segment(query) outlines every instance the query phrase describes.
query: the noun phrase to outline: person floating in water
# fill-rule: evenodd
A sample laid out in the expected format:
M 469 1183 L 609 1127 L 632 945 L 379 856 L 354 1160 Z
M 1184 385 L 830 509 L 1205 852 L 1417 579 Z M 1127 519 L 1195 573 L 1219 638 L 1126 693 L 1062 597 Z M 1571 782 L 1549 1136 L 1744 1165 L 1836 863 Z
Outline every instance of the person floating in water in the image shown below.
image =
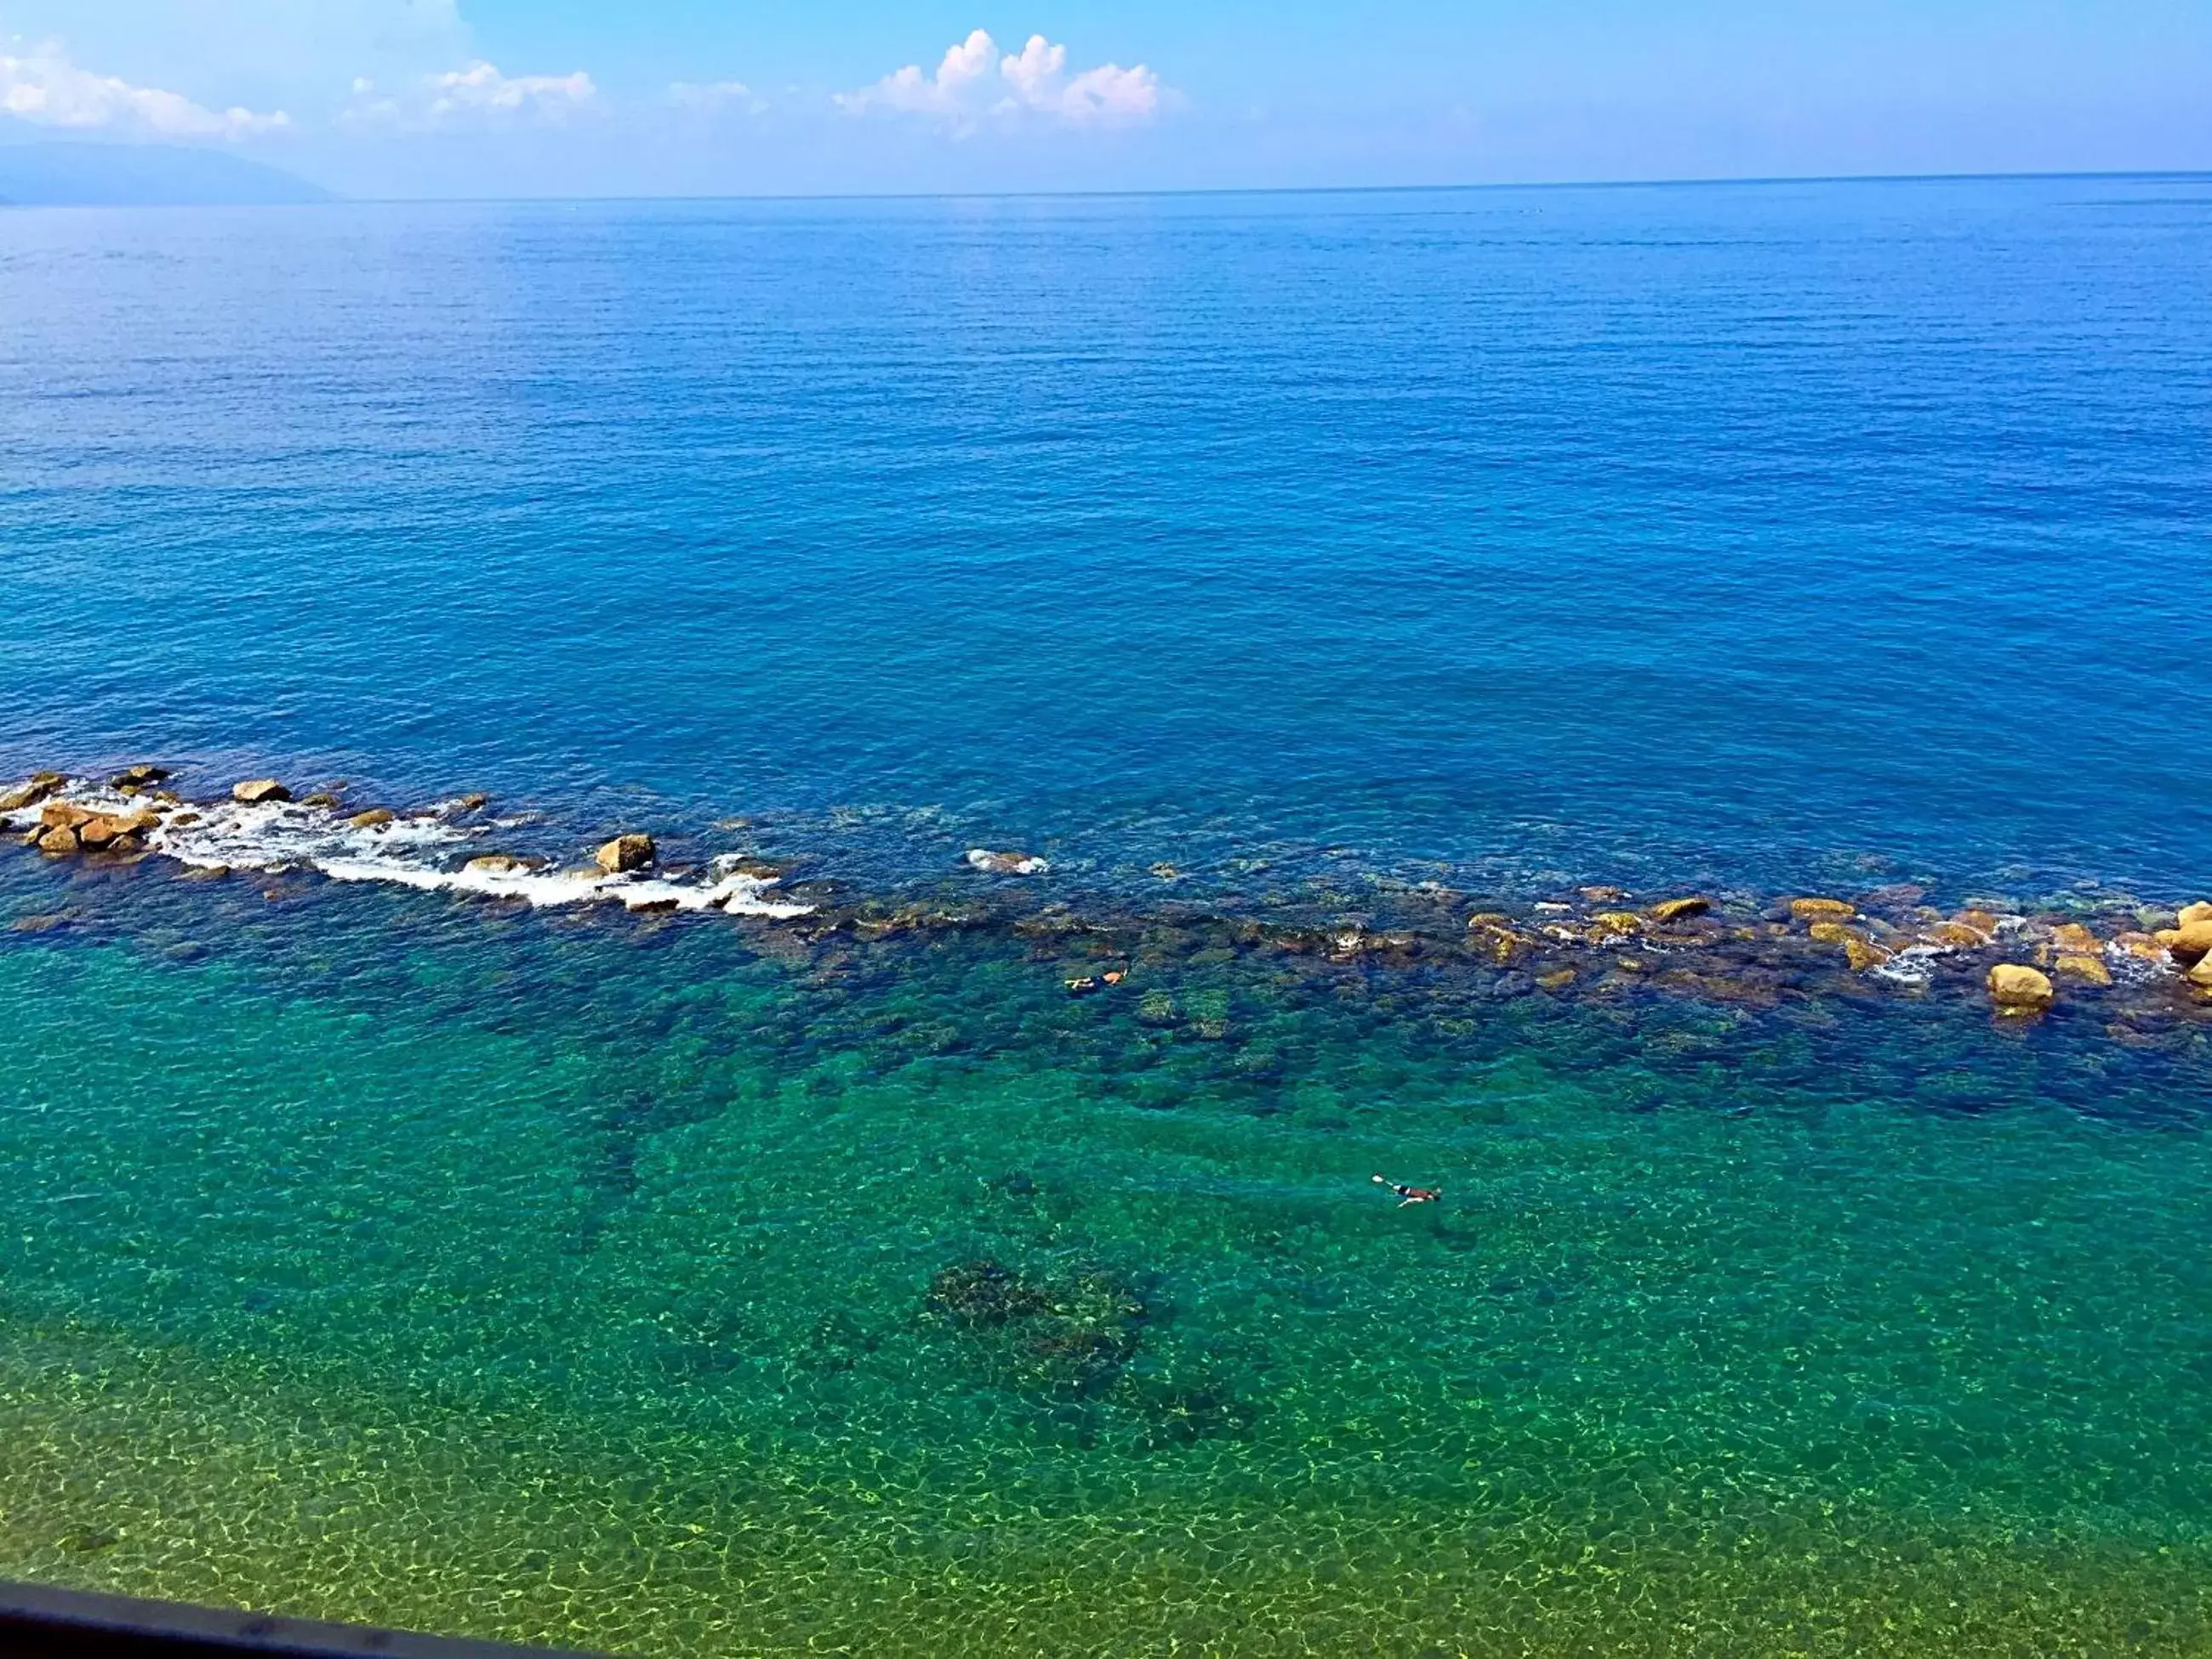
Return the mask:
M 1442 1189 L 1406 1185 L 1389 1181 L 1382 1174 L 1375 1174 L 1372 1178 L 1375 1183 L 1385 1186 L 1401 1200 L 1400 1207 L 1419 1204 L 1438 1202 L 1442 1196 Z

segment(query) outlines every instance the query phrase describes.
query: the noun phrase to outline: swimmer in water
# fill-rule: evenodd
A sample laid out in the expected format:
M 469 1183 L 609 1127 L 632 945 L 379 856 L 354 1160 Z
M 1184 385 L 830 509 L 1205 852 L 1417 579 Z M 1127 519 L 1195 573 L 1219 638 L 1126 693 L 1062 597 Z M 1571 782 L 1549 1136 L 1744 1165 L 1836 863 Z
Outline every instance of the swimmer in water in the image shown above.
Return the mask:
M 1371 1176 L 1374 1182 L 1386 1187 L 1401 1200 L 1399 1207 L 1440 1201 L 1442 1195 L 1442 1189 L 1409 1186 L 1389 1181 L 1380 1173 Z

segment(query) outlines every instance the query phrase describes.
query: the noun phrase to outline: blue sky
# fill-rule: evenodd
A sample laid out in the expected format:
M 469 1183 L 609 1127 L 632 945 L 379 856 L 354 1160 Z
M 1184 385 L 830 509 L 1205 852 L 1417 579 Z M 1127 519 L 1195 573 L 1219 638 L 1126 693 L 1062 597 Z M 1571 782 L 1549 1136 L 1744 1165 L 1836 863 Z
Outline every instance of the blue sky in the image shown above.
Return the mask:
M 355 194 L 592 194 L 1336 185 L 1914 172 L 2212 167 L 2212 2 L 2202 0 L 1752 3 L 1750 0 L 1424 0 L 1361 7 L 1306 0 L 998 0 L 772 6 L 727 0 L 0 0 L 0 136 L 139 139 L 230 147 Z

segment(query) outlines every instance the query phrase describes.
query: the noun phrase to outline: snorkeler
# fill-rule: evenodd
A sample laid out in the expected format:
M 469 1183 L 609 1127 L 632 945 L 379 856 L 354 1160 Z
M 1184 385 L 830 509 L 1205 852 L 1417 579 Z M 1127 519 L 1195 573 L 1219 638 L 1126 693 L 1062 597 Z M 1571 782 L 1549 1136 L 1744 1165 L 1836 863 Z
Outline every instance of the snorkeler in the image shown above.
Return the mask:
M 1374 1183 L 1383 1185 L 1401 1199 L 1400 1207 L 1419 1204 L 1438 1202 L 1443 1195 L 1441 1188 L 1415 1187 L 1391 1182 L 1381 1174 L 1372 1176 Z

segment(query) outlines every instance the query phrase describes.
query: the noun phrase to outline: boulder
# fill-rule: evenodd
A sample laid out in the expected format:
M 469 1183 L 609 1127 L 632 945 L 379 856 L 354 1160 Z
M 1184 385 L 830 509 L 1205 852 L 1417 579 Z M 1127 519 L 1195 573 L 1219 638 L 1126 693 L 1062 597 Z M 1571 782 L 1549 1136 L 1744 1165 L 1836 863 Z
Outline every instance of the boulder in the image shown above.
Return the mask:
M 231 792 L 234 799 L 240 803 L 252 805 L 289 801 L 291 798 L 289 790 L 280 782 L 271 778 L 242 781 L 234 785 Z
M 101 850 L 131 833 L 125 829 L 121 819 L 107 815 L 96 815 L 76 827 L 76 834 L 81 846 L 88 850 Z
M 489 800 L 489 795 L 482 793 L 471 793 L 459 797 L 453 805 L 453 811 L 459 814 L 477 811 L 486 806 Z
M 2113 983 L 2112 973 L 2099 954 L 2069 952 L 2059 955 L 2056 960 L 2055 970 L 2060 976 L 2080 980 L 2087 983 L 2108 987 Z
M 71 857 L 83 850 L 75 829 L 71 827 L 48 827 L 41 831 L 35 845 L 43 854 L 52 857 Z
M 1790 901 L 1790 910 L 1797 919 L 1807 921 L 1848 921 L 1857 915 L 1856 906 L 1844 901 L 1824 897 L 1801 897 Z
M 2050 978 L 2033 968 L 2014 964 L 2000 964 L 1990 969 L 1987 980 L 1988 994 L 2000 1012 L 2010 1014 L 2039 1012 L 2051 1006 L 2055 1000 L 2055 989 Z
M 594 860 L 600 870 L 608 874 L 624 873 L 647 868 L 653 863 L 657 855 L 656 845 L 649 836 L 641 834 L 627 834 L 607 842 L 598 849 Z
M 2175 960 L 2185 964 L 2192 964 L 2212 952 L 2212 920 L 2191 922 L 2180 927 L 2160 931 L 2153 937 Z
M 395 821 L 396 815 L 389 809 L 372 808 L 353 814 L 347 820 L 349 827 L 362 830 L 373 829 L 390 824 Z
M 2212 954 L 2202 959 L 2190 969 L 2187 977 L 2193 985 L 2202 988 L 2212 988 Z
M 0 813 L 12 813 L 40 803 L 53 793 L 66 780 L 62 774 L 42 770 L 21 785 L 0 795 Z
M 2212 902 L 2197 902 L 2184 907 L 2179 913 L 2179 926 L 2186 927 L 2196 922 L 2212 921 Z
M 1847 961 L 1851 969 L 1856 972 L 1865 972 L 1889 963 L 1895 953 L 1885 946 L 1863 938 L 1851 935 L 1844 941 Z
M 1972 950 L 1978 949 L 1990 944 L 1993 935 L 1965 923 L 1954 921 L 1948 921 L 1937 925 L 1930 933 L 1932 941 L 1954 949 Z
M 1624 911 L 1606 911 L 1598 913 L 1592 918 L 1591 938 L 1593 943 L 1601 943 L 1611 939 L 1630 937 L 1640 931 L 1644 919 L 1634 913 Z
M 47 829 L 68 829 L 72 830 L 101 815 L 88 808 L 66 802 L 49 802 L 41 810 L 39 821 L 41 826 Z
M 2053 928 L 2051 938 L 2052 945 L 2060 952 L 2071 955 L 2094 955 L 2101 948 L 2099 941 L 2087 927 L 2078 922 L 2065 922 Z
M 303 805 L 329 810 L 333 810 L 339 806 L 340 801 L 337 795 L 328 791 L 318 791 L 305 798 L 302 802 Z
M 172 775 L 167 769 L 156 766 L 141 763 L 126 768 L 111 781 L 117 789 L 144 788 L 164 782 Z
M 964 860 L 969 866 L 985 874 L 1029 876 L 1044 873 L 1051 867 L 1044 859 L 1017 851 L 998 851 L 979 848 L 969 850 Z
M 504 854 L 489 854 L 471 858 L 462 866 L 464 872 L 495 875 L 527 873 L 538 867 L 538 861 Z
M 1711 901 L 1705 896 L 1692 896 L 1667 900 L 1653 906 L 1649 914 L 1653 921 L 1664 925 L 1705 915 L 1711 909 Z

